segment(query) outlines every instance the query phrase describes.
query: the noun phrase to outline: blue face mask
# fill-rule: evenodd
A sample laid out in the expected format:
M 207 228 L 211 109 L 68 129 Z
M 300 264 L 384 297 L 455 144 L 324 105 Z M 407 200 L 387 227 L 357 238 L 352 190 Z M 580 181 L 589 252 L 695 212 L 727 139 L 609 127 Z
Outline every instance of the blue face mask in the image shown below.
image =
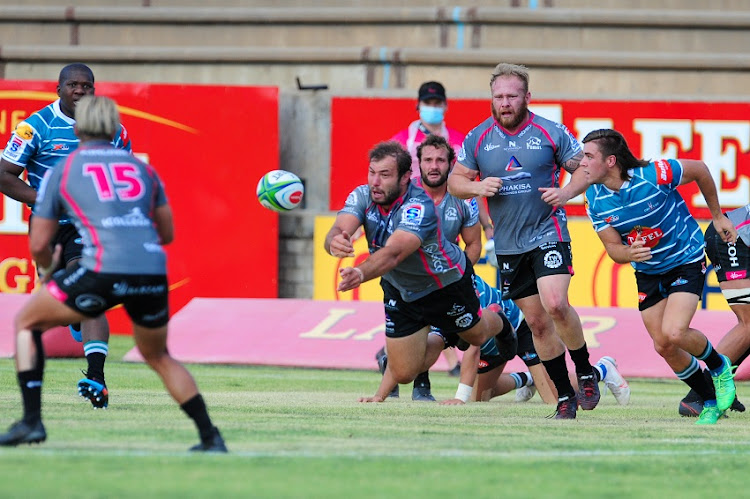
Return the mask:
M 420 105 L 419 112 L 420 120 L 424 123 L 432 125 L 436 125 L 442 123 L 444 118 L 444 111 L 445 111 L 443 107 L 436 107 L 424 105 Z

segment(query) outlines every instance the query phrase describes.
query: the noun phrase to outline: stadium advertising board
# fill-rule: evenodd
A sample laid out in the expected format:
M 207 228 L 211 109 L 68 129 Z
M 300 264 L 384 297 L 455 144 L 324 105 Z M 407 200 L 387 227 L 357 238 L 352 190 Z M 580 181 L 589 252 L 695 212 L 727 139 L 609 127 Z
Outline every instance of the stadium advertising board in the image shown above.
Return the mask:
M 540 115 L 565 124 L 576 137 L 583 138 L 589 131 L 600 128 L 614 128 L 623 133 L 634 153 L 641 157 L 652 159 L 679 157 L 704 160 L 710 169 L 719 189 L 720 201 L 725 208 L 742 206 L 750 200 L 750 103 L 685 102 L 565 101 L 532 101 L 532 110 Z M 416 99 L 332 98 L 331 175 L 330 210 L 340 209 L 350 191 L 358 185 L 366 183 L 367 152 L 375 142 L 388 139 L 416 118 Z M 447 125 L 465 134 L 490 114 L 488 99 L 450 99 L 446 119 Z M 694 183 L 680 189 L 692 212 L 697 218 L 711 219 L 704 201 Z M 584 216 L 583 200 L 580 196 L 568 205 L 568 215 Z M 363 117 L 367 117 L 366 133 L 362 133 Z
M 120 107 L 122 121 L 129 133 L 135 154 L 155 166 L 162 178 L 175 215 L 176 241 L 168 246 L 171 292 L 170 307 L 173 314 L 196 296 L 213 297 L 277 297 L 278 284 L 278 215 L 262 207 L 255 198 L 255 185 L 266 171 L 278 168 L 278 89 L 274 87 L 171 85 L 101 82 L 96 84 L 98 94 L 114 98 Z M 0 194 L 0 294 L 32 292 L 35 282 L 35 269 L 29 257 L 26 237 L 29 209 Z M 54 81 L 0 81 L 0 148 L 4 147 L 16 125 L 28 116 L 57 98 Z M 123 311 L 116 309 L 108 313 L 113 333 L 130 333 L 131 327 Z
M 632 266 L 613 263 L 588 220 L 579 218 L 567 222 L 571 237 L 575 275 L 572 279 L 569 297 L 571 304 L 578 307 L 602 307 L 637 308 L 637 290 Z M 342 293 L 336 291 L 339 278 L 339 268 L 358 264 L 369 256 L 364 235 L 357 234 L 354 246 L 356 257 L 341 259 L 330 257 L 323 248 L 325 236 L 335 220 L 333 216 L 316 217 L 315 228 L 314 280 L 314 300 L 357 301 L 382 301 L 382 292 L 377 279 L 369 281 L 355 290 Z M 707 276 L 702 307 L 712 310 L 730 310 L 720 291 L 715 273 L 711 270 Z M 488 264 L 483 250 L 479 263 L 475 267 L 476 272 L 487 282 L 496 287 L 498 283 L 497 269 Z M 704 221 L 701 225 L 704 230 L 707 225 Z

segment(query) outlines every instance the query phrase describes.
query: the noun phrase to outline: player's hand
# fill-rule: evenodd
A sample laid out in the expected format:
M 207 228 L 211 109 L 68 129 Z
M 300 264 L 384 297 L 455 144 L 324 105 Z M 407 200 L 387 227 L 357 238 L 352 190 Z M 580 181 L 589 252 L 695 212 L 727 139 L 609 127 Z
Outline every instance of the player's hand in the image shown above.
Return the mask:
M 551 206 L 564 206 L 570 199 L 564 194 L 563 189 L 559 188 L 547 187 L 541 187 L 538 189 L 542 194 L 541 199 Z
M 635 262 L 641 262 L 646 261 L 652 258 L 651 251 L 649 247 L 645 246 L 645 242 L 639 235 L 633 243 L 629 248 L 630 256 L 629 254 L 630 261 Z
M 477 196 L 486 197 L 492 197 L 498 194 L 503 184 L 503 182 L 500 178 L 496 177 L 488 177 L 479 182 Z
M 364 403 L 381 403 L 385 401 L 384 397 L 380 396 L 376 394 L 377 395 L 375 395 L 371 397 L 362 397 L 358 399 L 359 402 Z
M 466 405 L 464 404 L 466 403 L 459 399 L 453 398 L 455 399 L 450 399 L 439 402 L 439 405 Z
M 353 267 L 347 267 L 339 270 L 341 280 L 338 285 L 337 289 L 342 292 L 354 289 L 360 286 L 363 281 L 363 275 L 360 269 Z
M 353 245 L 350 235 L 345 230 L 332 238 L 329 246 L 331 255 L 338 258 L 351 257 L 355 256 Z
M 62 251 L 62 244 L 57 244 L 54 249 L 50 265 L 45 268 L 38 267 L 38 271 L 41 277 L 41 283 L 43 284 L 47 282 L 51 279 L 51 276 L 58 267 L 60 263 L 61 259 Z
M 728 217 L 722 215 L 719 219 L 714 219 L 713 224 L 716 231 L 725 243 L 737 243 L 737 232 L 733 224 Z

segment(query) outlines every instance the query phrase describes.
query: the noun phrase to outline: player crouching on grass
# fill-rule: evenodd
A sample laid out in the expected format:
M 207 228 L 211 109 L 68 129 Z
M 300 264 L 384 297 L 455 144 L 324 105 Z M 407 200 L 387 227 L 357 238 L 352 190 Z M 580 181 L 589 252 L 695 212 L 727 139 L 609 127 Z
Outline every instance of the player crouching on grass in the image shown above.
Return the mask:
M 383 289 L 386 326 L 386 350 L 388 354 L 388 372 L 394 383 L 409 383 L 418 375 L 431 367 L 442 351 L 445 342 L 429 338 L 430 325 L 438 326 L 445 336 L 456 343 L 461 339 L 468 343 L 479 345 L 494 337 L 500 348 L 514 333 L 508 320 L 491 311 L 482 311 L 473 284 L 473 268 L 471 262 L 459 247 L 446 239 L 439 228 L 440 224 L 434 203 L 424 190 L 410 181 L 411 156 L 398 142 L 385 142 L 376 145 L 369 153 L 368 182 L 351 192 L 325 239 L 325 249 L 331 256 L 342 258 L 355 256 L 351 236 L 363 225 L 370 252 L 369 257 L 357 266 L 341 268 L 338 291 L 357 289 L 363 282 L 379 277 Z
M 224 441 L 209 417 L 205 404 L 190 373 L 167 353 L 168 287 L 166 272 L 166 255 L 162 247 L 173 240 L 172 214 L 160 178 L 152 167 L 138 160 L 128 152 L 116 149 L 109 144 L 119 125 L 119 115 L 115 102 L 105 97 L 86 96 L 77 103 L 75 131 L 81 142 L 81 147 L 47 172 L 41 184 L 31 223 L 30 252 L 36 262 L 43 284 L 15 317 L 16 345 L 16 368 L 23 401 L 23 419 L 13 424 L 5 434 L 0 435 L 0 445 L 7 446 L 45 441 L 47 436 L 41 417 L 41 391 L 45 360 L 41 334 L 50 328 L 97 317 L 113 306 L 123 304 L 134 325 L 134 338 L 139 350 L 148 364 L 162 379 L 170 394 L 198 427 L 202 442 L 192 447 L 193 451 L 227 452 Z M 75 266 L 49 274 L 58 264 L 62 247 L 58 244 L 53 253 L 50 243 L 58 228 L 58 220 L 64 211 L 69 215 L 84 240 L 83 258 Z

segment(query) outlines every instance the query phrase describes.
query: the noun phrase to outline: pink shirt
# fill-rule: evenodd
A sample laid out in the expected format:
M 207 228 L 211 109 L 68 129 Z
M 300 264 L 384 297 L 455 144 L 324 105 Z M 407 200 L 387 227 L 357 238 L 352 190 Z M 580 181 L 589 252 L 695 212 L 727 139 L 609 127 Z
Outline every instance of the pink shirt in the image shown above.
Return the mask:
M 415 120 L 406 128 L 394 135 L 391 139 L 399 142 L 404 145 L 412 156 L 412 178 L 421 177 L 417 155 L 417 148 L 425 139 L 427 135 L 420 127 L 421 123 L 420 120 Z M 449 143 L 457 154 L 461 148 L 464 138 L 464 134 L 454 129 L 449 128 L 443 123 L 442 129 L 438 134 L 447 139 Z

